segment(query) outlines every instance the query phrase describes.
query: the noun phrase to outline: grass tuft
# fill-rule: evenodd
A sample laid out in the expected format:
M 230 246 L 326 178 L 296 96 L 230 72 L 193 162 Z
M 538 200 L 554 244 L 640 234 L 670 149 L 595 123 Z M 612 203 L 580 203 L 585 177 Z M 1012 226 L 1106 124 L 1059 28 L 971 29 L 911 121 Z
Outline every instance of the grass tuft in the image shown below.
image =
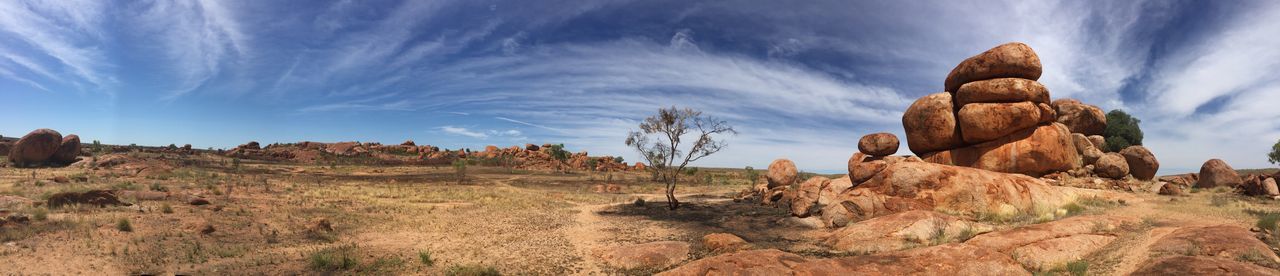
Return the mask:
M 133 230 L 131 223 L 128 218 L 122 218 L 116 222 L 116 227 L 119 231 L 126 232 L 132 232 Z
M 420 262 L 424 265 L 429 267 L 434 265 L 435 262 L 433 258 L 432 260 L 431 252 L 426 250 L 421 250 L 418 254 Z

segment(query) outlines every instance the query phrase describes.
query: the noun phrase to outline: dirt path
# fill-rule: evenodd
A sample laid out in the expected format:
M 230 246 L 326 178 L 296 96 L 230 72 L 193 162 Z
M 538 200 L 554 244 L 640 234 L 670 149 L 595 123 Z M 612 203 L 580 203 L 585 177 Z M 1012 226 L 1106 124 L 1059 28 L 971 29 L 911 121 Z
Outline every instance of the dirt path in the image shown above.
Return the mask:
M 576 252 L 582 261 L 580 268 L 575 274 L 582 275 L 598 275 L 603 274 L 603 267 L 594 256 L 594 250 L 602 247 L 602 241 L 606 238 L 602 231 L 601 227 L 604 222 L 597 212 L 603 208 L 611 206 L 613 204 L 603 204 L 593 205 L 581 204 L 576 207 L 575 223 L 571 226 L 565 229 L 564 233 L 573 245 Z

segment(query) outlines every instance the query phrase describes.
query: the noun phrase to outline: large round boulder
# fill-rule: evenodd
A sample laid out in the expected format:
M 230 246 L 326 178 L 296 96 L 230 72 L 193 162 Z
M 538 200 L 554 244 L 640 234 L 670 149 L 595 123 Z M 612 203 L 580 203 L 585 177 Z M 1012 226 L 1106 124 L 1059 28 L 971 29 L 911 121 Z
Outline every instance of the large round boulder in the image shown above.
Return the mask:
M 962 85 L 955 94 L 956 104 L 962 106 L 972 103 L 1004 103 L 1027 102 L 1050 104 L 1050 97 L 1047 89 L 1037 81 L 1019 78 L 999 78 L 987 80 L 970 82 Z
M 1077 100 L 1071 99 L 1059 99 L 1052 102 L 1052 105 L 1057 113 L 1057 122 L 1064 124 L 1074 133 L 1081 133 L 1087 135 L 1099 135 L 1103 133 L 1106 128 L 1106 119 L 1105 114 L 1101 109 L 1096 106 L 1084 104 Z
M 1095 172 L 1098 176 L 1113 179 L 1121 179 L 1128 175 L 1130 169 L 1126 161 L 1125 157 L 1118 153 L 1107 153 L 1097 160 L 1095 167 Z
M 958 124 L 961 130 L 963 140 L 968 143 L 979 143 L 993 140 L 1037 125 L 1041 119 L 1040 111 L 1036 104 L 1031 102 L 1021 102 L 1017 103 L 976 103 L 964 105 L 958 113 L 957 118 Z
M 957 127 L 951 93 L 942 92 L 925 96 L 918 99 L 904 112 L 902 121 L 909 149 L 917 155 L 935 151 L 951 149 L 960 146 L 962 142 Z
M 1014 42 L 1000 45 L 965 60 L 958 64 L 947 76 L 945 82 L 945 91 L 953 92 L 958 91 L 961 85 L 975 81 L 999 78 L 1020 78 L 1032 80 L 1038 80 L 1042 72 L 1042 67 L 1038 57 L 1031 47 L 1022 43 Z
M 58 149 L 50 159 L 51 162 L 62 164 L 67 164 L 74 163 L 81 150 L 81 143 L 79 137 L 76 135 L 72 134 L 63 137 Z
M 1228 187 L 1234 187 L 1242 184 L 1243 180 L 1233 168 L 1224 161 L 1219 159 L 1210 159 L 1203 164 L 1199 174 L 1199 178 L 1194 187 L 1201 188 Z
M 925 161 L 935 163 L 976 168 L 998 172 L 1023 174 L 1037 177 L 1054 172 L 1062 172 L 1076 168 L 1078 155 L 1069 132 L 1064 125 L 1052 123 L 1028 129 L 988 142 L 952 150 L 927 153 L 919 156 Z
M 766 175 L 769 190 L 781 186 L 788 186 L 796 182 L 798 175 L 798 171 L 794 163 L 787 159 L 775 159 L 768 167 L 768 171 Z
M 900 143 L 895 134 L 881 132 L 865 135 L 859 140 L 858 147 L 860 152 L 873 156 L 882 156 L 891 155 L 897 152 Z
M 1120 151 L 1120 154 L 1126 159 L 1131 173 L 1135 178 L 1142 180 L 1152 180 L 1155 176 L 1159 168 L 1159 162 L 1148 149 L 1139 145 L 1131 146 Z
M 62 143 L 62 135 L 56 131 L 49 129 L 37 129 L 24 136 L 15 143 L 10 150 L 8 157 L 10 161 L 19 166 L 35 165 L 46 162 L 57 152 Z

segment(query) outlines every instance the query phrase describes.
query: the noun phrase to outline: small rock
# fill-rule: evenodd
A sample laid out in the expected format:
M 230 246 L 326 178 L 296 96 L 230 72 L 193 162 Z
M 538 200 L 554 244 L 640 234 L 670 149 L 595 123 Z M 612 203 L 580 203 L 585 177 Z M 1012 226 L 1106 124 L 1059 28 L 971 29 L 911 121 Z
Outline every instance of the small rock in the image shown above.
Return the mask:
M 200 230 L 201 234 L 208 235 L 214 233 L 216 230 L 214 226 L 210 224 L 205 226 Z
M 206 205 L 207 205 L 211 203 L 206 199 L 199 197 L 192 197 L 188 202 L 188 204 L 197 206 Z

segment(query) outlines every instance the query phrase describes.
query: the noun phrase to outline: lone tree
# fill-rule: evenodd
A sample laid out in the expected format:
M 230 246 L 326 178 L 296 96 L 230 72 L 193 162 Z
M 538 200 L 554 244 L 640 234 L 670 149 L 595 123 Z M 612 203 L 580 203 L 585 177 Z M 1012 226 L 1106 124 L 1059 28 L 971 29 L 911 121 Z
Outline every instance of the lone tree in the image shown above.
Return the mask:
M 1113 110 L 1106 114 L 1106 119 L 1107 125 L 1104 132 L 1105 142 L 1105 146 L 1104 150 L 1107 152 L 1118 152 L 1132 145 L 1142 145 L 1143 133 L 1139 126 L 1140 120 L 1132 116 L 1121 110 Z
M 669 208 L 674 210 L 680 206 L 674 194 L 678 177 L 690 163 L 715 153 L 728 145 L 722 140 L 714 140 L 713 135 L 738 133 L 724 121 L 710 116 L 704 116 L 702 112 L 689 108 L 680 109 L 673 107 L 659 109 L 656 115 L 647 118 L 639 125 L 640 131 L 630 131 L 625 143 L 639 152 L 651 165 L 651 169 L 662 176 L 666 183 L 666 192 Z M 696 139 L 689 145 L 682 138 L 687 134 L 693 134 Z
M 1271 151 L 1268 155 L 1268 161 L 1273 164 L 1275 164 L 1280 163 L 1280 140 L 1278 140 L 1273 146 Z

